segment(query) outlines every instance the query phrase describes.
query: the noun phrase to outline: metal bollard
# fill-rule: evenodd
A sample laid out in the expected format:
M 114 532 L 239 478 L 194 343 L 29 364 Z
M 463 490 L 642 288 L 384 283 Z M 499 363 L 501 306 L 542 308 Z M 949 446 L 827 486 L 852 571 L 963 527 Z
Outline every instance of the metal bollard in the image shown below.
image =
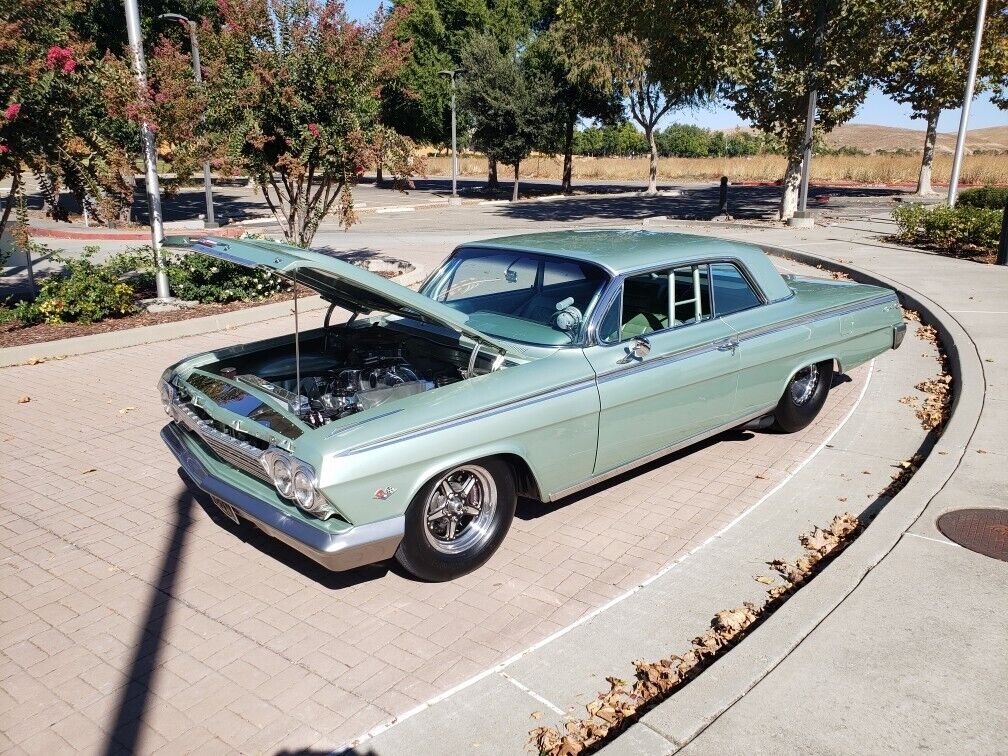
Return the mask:
M 1003 211 L 1001 228 L 998 251 L 996 260 L 996 264 L 1001 265 L 1008 265 L 1008 201 Z
M 728 179 L 726 176 L 722 176 L 720 180 L 719 207 L 719 215 L 727 215 L 727 195 Z

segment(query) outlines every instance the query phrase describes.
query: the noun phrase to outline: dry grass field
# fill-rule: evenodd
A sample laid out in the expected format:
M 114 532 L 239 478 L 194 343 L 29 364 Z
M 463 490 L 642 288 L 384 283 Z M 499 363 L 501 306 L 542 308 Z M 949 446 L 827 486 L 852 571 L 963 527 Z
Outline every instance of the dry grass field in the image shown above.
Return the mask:
M 921 158 L 917 155 L 857 155 L 817 156 L 812 160 L 812 180 L 821 183 L 835 182 L 874 185 L 897 185 L 916 184 Z M 782 179 L 785 167 L 785 158 L 776 154 L 753 157 L 726 158 L 667 158 L 659 160 L 659 181 L 716 180 L 723 174 L 738 182 L 772 182 Z M 646 181 L 649 161 L 645 158 L 600 158 L 574 157 L 574 181 L 611 180 Z M 1008 154 L 994 155 L 966 155 L 960 174 L 960 183 L 973 185 L 1008 184 Z M 560 180 L 563 158 L 550 156 L 533 156 L 521 164 L 521 179 Z M 459 161 L 459 175 L 470 177 L 485 177 L 487 173 L 486 159 L 482 155 L 462 156 Z M 948 182 L 952 161 L 951 155 L 943 154 L 935 156 L 933 179 L 936 184 Z M 445 155 L 427 158 L 429 175 L 449 175 L 450 159 Z M 512 175 L 510 167 L 500 166 L 498 176 L 505 181 Z

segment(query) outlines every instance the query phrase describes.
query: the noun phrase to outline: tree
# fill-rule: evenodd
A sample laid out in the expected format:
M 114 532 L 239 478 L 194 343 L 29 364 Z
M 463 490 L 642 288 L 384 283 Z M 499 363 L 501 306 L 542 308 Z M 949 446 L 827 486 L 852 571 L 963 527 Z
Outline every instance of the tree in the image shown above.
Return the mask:
M 0 212 L 0 234 L 5 229 L 19 188 L 23 168 L 36 174 L 44 199 L 56 217 L 64 217 L 57 198 L 62 187 L 67 187 L 97 220 L 113 220 L 132 195 L 133 172 L 128 158 L 117 138 L 116 122 L 105 115 L 103 93 L 118 73 L 106 60 L 93 56 L 94 47 L 71 31 L 69 19 L 78 6 L 72 1 L 21 0 L 0 10 L 0 180 L 12 176 L 12 188 Z
M 813 43 L 816 3 L 805 0 L 758 0 L 748 24 L 747 53 L 740 56 L 730 68 L 722 92 L 737 114 L 759 130 L 780 140 L 788 157 L 779 212 L 780 219 L 791 218 L 797 207 L 809 86 L 814 80 L 817 90 L 816 126 L 824 133 L 849 120 L 862 102 L 878 68 L 881 46 L 881 17 L 885 12 L 875 0 L 827 0 L 827 13 L 821 68 L 814 70 L 815 51 Z
M 485 34 L 473 38 L 462 53 L 462 65 L 468 72 L 460 84 L 459 101 L 469 113 L 474 125 L 473 142 L 487 154 L 488 158 L 514 167 L 513 201 L 518 199 L 520 162 L 530 154 L 540 138 L 541 131 L 549 125 L 551 117 L 550 107 L 554 94 L 545 78 L 513 49 L 509 54 L 502 53 L 495 37 Z
M 925 119 L 926 132 L 917 190 L 918 194 L 932 194 L 932 166 L 940 112 L 961 105 L 976 23 L 977 4 L 954 0 L 896 0 L 883 26 L 885 55 L 881 80 L 882 90 L 896 101 L 910 106 L 913 118 Z M 990 3 L 988 10 L 980 56 L 976 94 L 1008 75 L 1008 3 L 1001 0 Z
M 324 0 L 220 0 L 220 27 L 204 19 L 199 32 L 205 76 L 202 86 L 193 81 L 188 53 L 162 37 L 150 61 L 150 91 L 123 105 L 134 116 L 154 124 L 162 143 L 174 145 L 168 159 L 174 169 L 187 176 L 206 157 L 222 171 L 245 172 L 254 179 L 289 242 L 308 247 L 322 219 L 333 213 L 344 226 L 354 222 L 352 187 L 361 171 L 374 159 L 381 88 L 397 71 L 408 50 L 394 38 L 400 15 L 377 15 L 368 26 L 349 20 L 341 3 Z M 413 172 L 412 151 L 392 150 L 401 164 L 390 166 L 394 175 L 407 178 Z
M 544 31 L 536 36 L 527 53 L 530 62 L 542 75 L 550 80 L 555 96 L 552 102 L 554 127 L 544 132 L 544 139 L 540 147 L 553 153 L 558 145 L 562 147 L 563 157 L 562 192 L 571 193 L 575 126 L 581 118 L 613 120 L 623 113 L 619 90 L 611 80 L 599 79 L 588 73 L 589 62 L 600 53 L 599 45 L 580 38 L 578 27 L 568 19 L 554 16 Z
M 651 155 L 648 193 L 656 192 L 657 152 L 653 131 L 661 119 L 674 109 L 694 106 L 707 101 L 714 95 L 728 65 L 739 57 L 745 49 L 740 31 L 748 17 L 749 0 L 707 0 L 703 2 L 654 3 L 650 0 L 597 0 L 589 5 L 573 0 L 563 0 L 560 13 L 581 29 L 584 37 L 596 40 L 595 53 L 586 65 L 590 76 L 615 82 L 625 97 L 630 115 L 644 130 Z

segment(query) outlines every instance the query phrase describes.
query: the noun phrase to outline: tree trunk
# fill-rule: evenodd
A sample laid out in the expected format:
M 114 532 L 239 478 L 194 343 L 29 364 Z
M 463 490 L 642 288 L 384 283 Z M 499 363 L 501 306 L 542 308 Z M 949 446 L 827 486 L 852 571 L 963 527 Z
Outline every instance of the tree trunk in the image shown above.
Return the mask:
M 381 186 L 383 182 L 383 162 L 381 158 L 378 158 L 376 166 L 376 186 Z
M 941 110 L 935 109 L 927 114 L 927 128 L 922 160 L 917 188 L 917 195 L 930 195 L 935 194 L 931 184 L 932 172 L 932 164 L 936 139 L 938 120 Z
M 0 239 L 2 239 L 3 234 L 15 201 L 20 181 L 20 173 L 17 167 L 12 175 L 12 184 L 8 195 L 4 203 L 2 214 L 0 217 Z
M 649 146 L 650 152 L 649 175 L 649 182 L 647 192 L 648 196 L 657 194 L 658 153 L 653 127 L 646 129 L 646 136 Z
M 516 161 L 514 165 L 514 180 L 512 196 L 512 201 L 517 201 L 519 198 L 519 175 L 520 161 Z
M 564 158 L 562 182 L 562 192 L 569 195 L 572 191 L 572 160 L 573 142 L 575 123 L 577 119 L 576 111 L 568 114 L 565 132 L 564 151 Z
M 802 155 L 800 151 L 789 155 L 787 166 L 783 181 L 783 188 L 779 213 L 780 220 L 786 220 L 792 217 L 797 210 L 799 189 L 801 177 Z
M 498 190 L 497 162 L 495 158 L 491 157 L 488 160 L 488 189 L 494 191 Z

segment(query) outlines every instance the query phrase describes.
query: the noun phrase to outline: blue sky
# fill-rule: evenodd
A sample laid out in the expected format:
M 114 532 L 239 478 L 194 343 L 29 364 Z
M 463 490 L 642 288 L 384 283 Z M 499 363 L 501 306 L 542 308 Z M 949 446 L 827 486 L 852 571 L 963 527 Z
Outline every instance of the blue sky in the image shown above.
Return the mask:
M 893 101 L 877 90 L 873 90 L 852 120 L 853 123 L 875 124 L 924 130 L 924 121 L 911 119 L 909 108 Z M 729 109 L 724 107 L 716 107 L 710 110 L 692 112 L 680 112 L 670 115 L 667 121 L 693 124 L 716 129 L 724 129 L 746 124 Z M 974 100 L 971 108 L 969 129 L 1008 125 L 1008 111 L 1001 111 L 990 102 L 989 95 L 984 94 Z M 346 0 L 346 7 L 350 16 L 361 20 L 369 19 L 378 5 L 377 0 Z M 939 131 L 957 131 L 960 114 L 957 109 L 942 112 L 939 124 Z

